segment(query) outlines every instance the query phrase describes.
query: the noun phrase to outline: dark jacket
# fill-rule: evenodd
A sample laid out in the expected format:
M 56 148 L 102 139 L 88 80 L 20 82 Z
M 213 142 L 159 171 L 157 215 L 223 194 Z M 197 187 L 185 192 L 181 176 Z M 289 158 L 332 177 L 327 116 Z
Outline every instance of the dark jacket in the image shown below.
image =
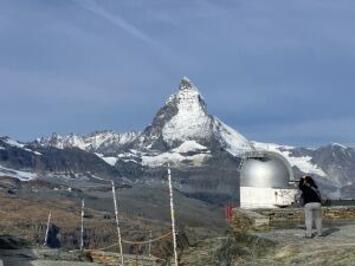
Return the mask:
M 320 197 L 316 191 L 318 190 L 317 187 L 313 186 L 312 187 L 308 184 L 300 183 L 299 187 L 302 192 L 302 196 L 304 203 L 305 204 L 313 202 L 317 202 L 321 203 L 321 201 Z

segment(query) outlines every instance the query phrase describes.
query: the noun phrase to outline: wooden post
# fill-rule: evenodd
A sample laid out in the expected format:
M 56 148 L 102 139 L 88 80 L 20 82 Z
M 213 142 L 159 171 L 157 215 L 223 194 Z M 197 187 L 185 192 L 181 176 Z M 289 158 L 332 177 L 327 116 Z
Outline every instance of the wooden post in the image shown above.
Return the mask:
M 45 234 L 44 246 L 47 246 L 48 238 L 49 231 L 51 220 L 51 218 L 52 214 L 50 210 L 48 217 L 47 224 L 47 226 Z
M 169 187 L 170 205 L 171 218 L 172 232 L 173 238 L 174 256 L 174 262 L 175 266 L 178 266 L 177 244 L 176 238 L 175 219 L 174 205 L 173 194 L 173 189 L 172 182 L 170 165 L 168 163 L 168 177 Z
M 84 199 L 82 199 L 81 210 L 81 231 L 80 246 L 80 250 L 83 251 L 84 249 L 84 218 L 85 212 L 84 214 L 85 203 Z
M 124 266 L 123 249 L 122 243 L 121 232 L 119 223 L 118 212 L 117 203 L 115 187 L 114 181 L 112 179 L 111 184 L 112 182 L 112 188 L 113 198 L 115 214 L 117 229 L 118 242 L 120 254 L 121 256 L 121 265 Z
M 151 256 L 151 245 L 152 235 L 152 231 L 149 231 L 149 236 L 148 251 L 148 255 L 150 259 Z

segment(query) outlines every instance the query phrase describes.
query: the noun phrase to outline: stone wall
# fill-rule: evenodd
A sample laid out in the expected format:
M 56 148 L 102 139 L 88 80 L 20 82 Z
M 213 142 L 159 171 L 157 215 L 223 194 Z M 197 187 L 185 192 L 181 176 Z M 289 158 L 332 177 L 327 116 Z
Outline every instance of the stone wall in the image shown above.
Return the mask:
M 303 208 L 286 208 L 282 209 L 259 209 L 254 211 L 269 218 L 271 224 L 274 222 L 285 222 L 289 221 L 294 222 L 304 222 L 304 213 Z M 322 207 L 322 215 L 325 220 L 355 220 L 355 206 L 340 206 L 336 207 Z
M 256 212 L 264 216 L 268 217 L 270 224 L 282 222 L 299 222 L 304 221 L 304 212 L 302 208 L 286 208 L 282 209 L 259 209 L 253 210 Z
M 252 230 L 263 230 L 272 227 L 277 227 L 283 225 L 300 223 L 304 223 L 304 212 L 303 208 L 294 208 L 272 209 L 258 209 L 250 210 L 235 208 L 233 211 L 233 218 L 231 224 L 231 226 L 235 232 L 246 232 Z M 335 220 L 342 221 L 351 220 L 355 221 L 355 206 L 347 206 L 342 207 L 322 207 L 322 215 L 324 220 L 335 221 Z

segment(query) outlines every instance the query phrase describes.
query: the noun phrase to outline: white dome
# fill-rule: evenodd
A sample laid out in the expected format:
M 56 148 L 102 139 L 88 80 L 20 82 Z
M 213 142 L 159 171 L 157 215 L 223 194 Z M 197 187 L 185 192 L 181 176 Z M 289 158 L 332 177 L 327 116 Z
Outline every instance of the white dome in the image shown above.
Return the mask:
M 259 155 L 254 157 L 250 157 L 245 160 L 242 167 L 241 172 L 241 176 L 240 187 L 251 187 L 274 188 L 289 188 L 289 182 L 293 180 L 293 173 L 290 165 L 286 159 L 277 153 L 269 152 L 264 151 Z

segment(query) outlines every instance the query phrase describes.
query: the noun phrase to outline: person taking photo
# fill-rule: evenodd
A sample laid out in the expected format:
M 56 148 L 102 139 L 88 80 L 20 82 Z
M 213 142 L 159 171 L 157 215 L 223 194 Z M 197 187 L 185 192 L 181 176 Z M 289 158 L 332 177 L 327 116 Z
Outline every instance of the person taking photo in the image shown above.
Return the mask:
M 321 195 L 315 182 L 311 176 L 305 176 L 300 179 L 299 188 L 302 192 L 302 197 L 304 206 L 305 220 L 306 231 L 305 238 L 313 238 L 312 231 L 313 223 L 315 224 L 317 231 L 317 236 L 323 236 L 322 228 L 321 205 Z

